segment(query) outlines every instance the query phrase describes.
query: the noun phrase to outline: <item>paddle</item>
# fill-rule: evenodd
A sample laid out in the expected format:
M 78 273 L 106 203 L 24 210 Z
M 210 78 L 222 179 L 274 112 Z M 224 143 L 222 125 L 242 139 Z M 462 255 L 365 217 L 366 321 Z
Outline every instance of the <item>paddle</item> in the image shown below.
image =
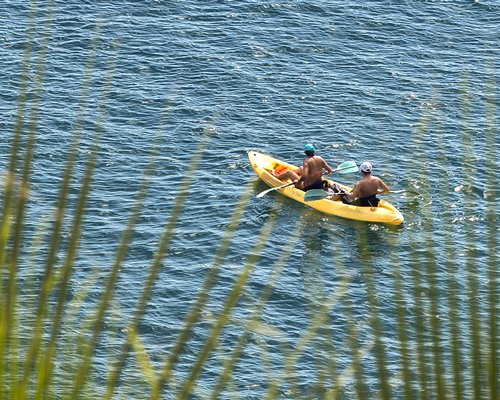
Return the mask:
M 334 170 L 331 172 L 339 172 L 343 174 L 350 173 L 354 173 L 359 172 L 357 165 L 354 161 L 347 161 L 338 165 L 338 167 Z
M 320 200 L 334 196 L 335 194 L 330 194 L 327 192 L 321 189 L 313 189 L 306 192 L 304 197 L 304 201 L 307 202 Z M 395 194 L 404 193 L 404 190 L 394 190 L 396 191 L 391 191 L 385 194 L 389 194 L 393 193 Z M 379 196 L 382 193 L 378 193 Z M 340 194 L 342 193 L 337 193 Z
M 290 186 L 296 183 L 296 181 L 295 181 L 276 187 L 271 188 L 261 192 L 255 197 L 260 198 L 262 197 L 268 193 L 273 191 L 276 190 L 286 187 Z
M 358 168 L 355 162 L 353 161 L 347 161 L 338 165 L 337 168 L 332 171 L 332 172 L 349 173 L 358 172 Z M 270 192 L 284 188 L 292 185 L 296 183 L 296 181 L 294 181 L 280 186 L 271 188 L 259 193 L 256 197 L 259 198 L 263 197 L 265 195 Z
M 308 191 L 307 191 L 304 196 L 304 201 L 307 202 L 319 200 L 327 198 L 331 195 L 327 193 L 327 192 L 321 189 L 312 189 Z

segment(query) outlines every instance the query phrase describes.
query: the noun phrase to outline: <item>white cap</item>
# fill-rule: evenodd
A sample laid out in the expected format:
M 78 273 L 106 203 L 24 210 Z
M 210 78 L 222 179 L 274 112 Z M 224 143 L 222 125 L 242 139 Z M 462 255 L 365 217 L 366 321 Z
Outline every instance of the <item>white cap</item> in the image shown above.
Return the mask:
M 363 172 L 367 173 L 371 173 L 372 171 L 372 164 L 369 162 L 368 161 L 364 161 L 360 166 L 360 170 Z

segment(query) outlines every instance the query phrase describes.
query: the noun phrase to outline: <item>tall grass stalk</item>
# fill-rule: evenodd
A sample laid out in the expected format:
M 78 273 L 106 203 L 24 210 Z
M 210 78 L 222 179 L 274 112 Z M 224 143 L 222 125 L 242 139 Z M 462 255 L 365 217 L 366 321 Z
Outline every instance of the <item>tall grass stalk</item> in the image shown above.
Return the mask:
M 412 380 L 411 361 L 411 355 L 409 343 L 409 324 L 407 321 L 407 311 L 406 300 L 404 296 L 401 262 L 398 257 L 396 252 L 391 253 L 391 264 L 393 276 L 393 285 L 394 301 L 396 313 L 396 336 L 399 349 L 399 354 L 401 362 L 400 369 L 400 377 L 399 381 L 403 383 L 400 395 L 402 399 L 409 400 L 413 398 L 413 389 L 411 384 Z
M 81 101 L 79 118 L 77 120 L 76 128 L 72 137 L 72 144 L 69 153 L 59 193 L 58 200 L 55 210 L 54 220 L 49 248 L 44 271 L 36 315 L 37 317 L 32 336 L 31 343 L 24 364 L 23 378 L 18 386 L 14 388 L 15 398 L 23 399 L 26 395 L 32 370 L 37 360 L 42 341 L 42 327 L 46 316 L 48 296 L 53 292 L 54 276 L 54 270 L 56 255 L 60 245 L 62 225 L 68 201 L 70 182 L 72 178 L 79 145 L 79 140 L 86 113 L 86 106 L 90 84 L 91 74 L 94 68 L 95 54 L 95 48 L 97 44 L 98 34 L 93 37 L 93 42 L 85 71 L 86 72 L 84 82 L 80 96 Z M 90 184 L 90 176 L 87 177 Z M 44 65 L 41 59 L 40 64 Z M 50 34 L 47 32 L 46 37 Z
M 476 243 L 470 240 L 467 244 L 465 263 L 465 268 L 467 287 L 466 287 L 469 297 L 469 316 L 468 320 L 470 333 L 470 346 L 472 353 L 470 360 L 470 370 L 472 374 L 472 391 L 474 398 L 479 399 L 482 391 L 481 376 L 484 367 L 481 354 L 480 327 L 481 316 L 478 305 L 477 271 L 476 258 Z M 464 163 L 464 182 L 466 189 L 464 207 L 466 222 L 466 233 L 467 237 L 474 237 L 474 227 L 472 223 L 475 211 L 475 202 L 473 195 L 470 191 L 474 185 L 473 179 L 474 169 L 473 138 L 470 125 L 472 101 L 467 76 L 465 76 L 463 85 L 464 87 L 461 91 L 461 114 L 463 130 L 462 135 L 462 140 Z
M 254 268 L 259 256 L 271 233 L 276 220 L 276 212 L 272 212 L 270 217 L 265 223 L 247 260 L 225 301 L 221 312 L 217 320 L 207 338 L 196 360 L 190 373 L 177 397 L 179 399 L 183 399 L 188 398 L 205 363 L 209 355 L 214 348 L 222 329 L 227 323 L 229 319 L 231 310 L 234 308 L 247 282 L 250 275 Z
M 271 296 L 289 257 L 299 238 L 299 228 L 291 229 L 291 237 L 285 241 L 286 244 L 281 252 L 279 259 L 275 263 L 272 274 L 268 282 L 262 292 L 259 303 L 255 307 L 249 319 L 244 323 L 244 332 L 240 337 L 236 346 L 232 349 L 231 354 L 223 361 L 222 370 L 212 391 L 209 398 L 211 400 L 215 400 L 220 398 L 223 389 L 230 379 L 232 371 L 244 350 L 253 333 L 259 333 L 259 319 L 264 311 L 265 307 Z
M 237 228 L 243 217 L 243 213 L 253 193 L 252 185 L 247 185 L 236 206 L 232 214 L 229 224 L 228 224 L 215 255 L 214 264 L 210 270 L 199 293 L 193 306 L 185 319 L 183 328 L 177 338 L 170 354 L 165 361 L 157 383 L 153 389 L 152 398 L 157 399 L 161 394 L 161 388 L 170 381 L 173 368 L 178 358 L 188 341 L 189 336 L 194 325 L 198 321 L 201 312 L 208 299 L 209 293 L 218 275 L 229 247 L 237 230 Z
M 9 327 L 13 326 L 13 308 L 16 302 L 16 293 L 14 289 L 16 282 L 15 275 L 17 271 L 13 271 L 12 263 L 8 266 L 9 261 L 7 258 L 7 243 L 9 238 L 11 227 L 11 215 L 16 215 L 16 211 L 14 201 L 14 187 L 16 179 L 16 171 L 19 160 L 19 150 L 26 106 L 29 71 L 33 49 L 32 45 L 35 32 L 35 21 L 34 16 L 37 11 L 37 7 L 31 7 L 30 12 L 29 24 L 26 31 L 27 41 L 24 49 L 19 88 L 17 105 L 16 118 L 13 135 L 11 152 L 4 185 L 4 193 L 2 211 L 2 219 L 0 223 L 0 282 L 2 293 L 9 293 L 0 299 L 0 388 L 5 387 L 4 382 L 5 367 L 9 364 L 3 361 L 6 360 L 6 350 L 9 345 L 10 338 L 11 333 Z M 6 275 L 9 280 L 8 274 L 14 274 L 7 287 L 4 287 L 4 282 Z M 14 358 L 11 368 L 13 371 L 17 371 L 17 359 Z
M 498 181 L 497 177 L 498 167 L 498 127 L 497 122 L 500 117 L 498 114 L 498 102 L 495 95 L 495 91 L 497 87 L 497 83 L 492 77 L 488 82 L 488 91 L 486 97 L 487 147 L 486 158 L 486 167 L 488 172 L 487 179 L 487 185 L 489 189 L 484 197 L 487 202 L 487 211 L 486 215 L 487 227 L 488 268 L 487 303 L 488 304 L 487 311 L 489 318 L 487 322 L 488 329 L 489 343 L 486 347 L 487 356 L 485 357 L 487 364 L 487 386 L 490 390 L 489 394 L 489 398 L 496 399 L 500 397 L 498 384 L 500 358 L 497 338 L 499 333 L 498 324 L 498 306 L 500 299 L 497 288 L 499 277 L 497 266 L 500 265 L 499 259 L 497 235 L 498 231 L 498 196 L 495 196 L 495 189 L 498 194 Z M 495 65 L 494 62 L 490 69 L 490 76 L 494 77 Z
M 270 384 L 267 395 L 264 399 L 270 399 L 275 398 L 277 391 L 284 383 L 288 383 L 290 390 L 294 397 L 300 397 L 301 393 L 297 384 L 296 372 L 300 367 L 299 358 L 307 351 L 308 347 L 315 338 L 319 327 L 325 324 L 333 307 L 339 304 L 339 300 L 345 295 L 347 282 L 343 282 L 338 289 L 331 293 L 328 299 L 322 300 L 317 307 L 316 312 L 309 325 L 308 329 L 304 331 L 300 338 L 294 347 L 293 351 L 288 352 L 285 356 L 284 368 L 281 379 L 276 379 Z
M 149 298 L 159 270 L 164 257 L 168 249 L 176 226 L 188 194 L 189 188 L 193 181 L 197 169 L 213 132 L 213 129 L 206 129 L 198 147 L 192 158 L 184 179 L 181 183 L 179 192 L 171 214 L 166 226 L 150 268 L 148 276 L 136 308 L 127 329 L 135 330 L 138 322 L 142 317 Z M 106 393 L 104 398 L 109 399 L 111 398 L 118 382 L 119 377 L 122 372 L 127 357 L 130 350 L 130 344 L 126 341 L 121 350 L 118 360 L 107 384 Z
M 52 320 L 52 325 L 48 348 L 41 361 L 41 368 L 39 367 L 39 376 L 37 388 L 37 399 L 45 398 L 52 379 L 54 353 L 58 343 L 62 320 L 65 309 L 70 280 L 72 273 L 77 250 L 80 240 L 85 209 L 91 186 L 91 182 L 96 163 L 99 146 L 100 134 L 102 131 L 102 121 L 105 111 L 105 106 L 100 109 L 100 117 L 97 124 L 98 130 L 95 136 L 83 178 L 80 192 L 74 216 L 69 243 L 62 269 L 62 280 L 59 291 L 57 302 L 56 310 Z M 102 105 L 107 104 L 107 97 L 112 80 L 114 69 L 114 61 L 113 59 L 108 71 L 109 73 L 103 96 Z
M 156 142 L 153 144 L 149 163 L 144 172 L 144 179 L 139 189 L 135 204 L 131 211 L 129 219 L 125 230 L 122 236 L 120 244 L 116 252 L 112 268 L 107 280 L 105 288 L 102 297 L 95 314 L 91 337 L 87 344 L 83 353 L 83 359 L 78 368 L 76 374 L 73 387 L 72 398 L 78 398 L 79 395 L 89 376 L 92 359 L 102 330 L 104 326 L 104 317 L 113 295 L 115 286 L 131 241 L 135 228 L 148 193 L 151 177 L 154 171 L 155 165 L 159 150 L 159 144 L 160 134 L 165 127 L 169 115 L 170 107 L 167 105 L 165 112 L 160 122 L 159 131 Z M 137 337 L 137 333 L 134 326 L 129 331 L 129 340 L 133 347 L 137 349 L 140 344 Z M 151 367 L 144 368 L 150 377 Z M 141 357 L 143 366 L 147 364 L 145 358 Z

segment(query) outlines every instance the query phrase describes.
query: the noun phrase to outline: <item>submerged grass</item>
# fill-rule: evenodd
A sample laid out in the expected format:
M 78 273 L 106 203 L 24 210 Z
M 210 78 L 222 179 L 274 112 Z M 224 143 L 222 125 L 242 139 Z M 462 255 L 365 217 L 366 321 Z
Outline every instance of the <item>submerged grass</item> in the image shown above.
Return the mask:
M 110 369 L 104 379 L 94 356 L 104 333 L 110 333 L 104 319 L 115 312 L 119 315 L 115 290 L 147 194 L 159 146 L 153 144 L 149 163 L 108 274 L 103 281 L 96 276 L 70 298 L 69 291 L 86 211 L 86 204 L 99 151 L 99 139 L 106 114 L 107 92 L 112 84 L 115 69 L 114 60 L 110 63 L 94 140 L 79 187 L 75 205 L 71 203 L 70 192 L 85 115 L 99 31 L 97 26 L 82 88 L 80 110 L 53 216 L 47 224 L 40 227 L 31 244 L 27 242 L 24 224 L 29 204 L 29 186 L 35 140 L 45 53 L 38 53 L 37 76 L 29 123 L 25 132 L 27 78 L 33 54 L 30 47 L 26 48 L 9 164 L 3 189 L 2 220 L 0 224 L 0 397 L 16 399 L 87 398 L 120 398 L 139 390 L 141 398 L 211 398 L 238 398 L 239 387 L 233 376 L 239 360 L 255 336 L 271 338 L 279 343 L 282 367 L 276 368 L 266 343 L 258 343 L 264 377 L 259 383 L 263 398 L 386 399 L 487 399 L 498 399 L 498 251 L 497 233 L 498 207 L 496 200 L 497 144 L 495 82 L 491 82 L 486 104 L 488 126 L 485 162 L 488 171 L 485 224 L 488 254 L 484 266 L 477 262 L 474 225 L 466 221 L 467 247 L 463 266 L 450 256 L 458 251 L 451 230 L 445 230 L 445 247 L 440 254 L 433 244 L 433 217 L 426 208 L 422 213 L 421 230 L 410 231 L 410 276 L 402 276 L 405 265 L 392 251 L 390 280 L 393 296 L 394 326 L 388 326 L 378 291 L 380 284 L 372 273 L 371 250 L 367 232 L 360 232 L 357 238 L 366 293 L 366 315 L 360 317 L 347 293 L 351 279 L 345 269 L 341 253 L 336 253 L 332 260 L 340 278 L 332 293 L 313 293 L 317 301 L 309 303 L 309 325 L 292 346 L 284 339 L 285 333 L 260 321 L 301 233 L 299 226 L 294 227 L 274 263 L 271 275 L 245 320 L 236 320 L 232 313 L 241 298 L 279 217 L 279 209 L 273 210 L 263 224 L 254 246 L 235 278 L 219 314 L 208 330 L 202 344 L 183 377 L 174 376 L 179 359 L 185 353 L 222 268 L 254 191 L 250 182 L 236 203 L 223 236 L 215 251 L 215 259 L 167 355 L 158 362 L 150 356 L 138 326 L 143 318 L 162 264 L 167 254 L 188 197 L 193 180 L 213 133 L 212 129 L 205 130 L 193 155 L 153 257 L 137 304 L 123 330 L 115 338 L 121 345 L 117 352 L 109 354 Z M 470 90 L 465 82 L 462 98 L 464 179 L 465 187 L 473 187 L 474 136 L 470 128 Z M 46 262 L 35 292 L 21 288 L 19 271 L 37 267 L 30 258 L 24 259 L 21 250 L 30 246 L 33 253 L 46 251 Z M 421 188 L 421 196 L 429 197 L 436 190 L 443 205 L 448 195 L 442 182 L 433 185 L 432 167 L 420 161 L 429 173 Z M 104 288 L 90 317 L 82 322 L 76 317 L 94 285 Z M 300 374 L 303 355 L 312 355 L 317 369 L 315 383 L 303 384 Z M 216 353 L 220 364 L 212 387 L 199 388 L 200 377 Z M 425 150 L 425 135 L 438 118 L 425 112 L 415 133 L 415 139 Z M 233 346 L 227 350 L 219 341 L 229 324 L 237 325 L 240 333 Z M 125 365 L 133 362 L 142 379 L 139 385 L 126 381 Z M 463 210 L 467 219 L 475 211 L 473 194 L 467 191 Z M 67 243 L 62 244 L 63 221 L 71 220 Z M 336 338 L 332 325 L 343 323 L 345 337 Z M 61 333 L 64 329 L 72 331 L 73 342 L 68 343 Z M 439 163 L 446 164 L 445 149 L 438 148 Z M 398 370 L 389 370 L 389 360 L 399 359 Z M 165 127 L 169 112 L 168 105 L 158 131 Z M 451 215 L 443 212 L 442 223 L 451 225 Z M 485 284 L 479 280 L 477 272 L 486 270 Z M 62 267 L 56 261 L 59 252 L 64 252 Z M 30 26 L 27 43 L 31 43 L 34 28 Z M 405 292 L 405 280 L 410 281 L 412 289 Z M 49 22 L 43 37 L 50 37 Z M 72 367 L 59 369 L 61 362 Z M 311 269 L 320 268 L 318 259 Z

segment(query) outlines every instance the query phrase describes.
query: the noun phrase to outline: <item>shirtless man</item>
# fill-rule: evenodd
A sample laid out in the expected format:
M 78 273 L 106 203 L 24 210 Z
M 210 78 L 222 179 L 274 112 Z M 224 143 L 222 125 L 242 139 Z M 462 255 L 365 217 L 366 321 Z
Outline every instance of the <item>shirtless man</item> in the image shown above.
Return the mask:
M 305 191 L 312 189 L 323 189 L 323 184 L 322 177 L 323 173 L 323 169 L 326 170 L 326 174 L 330 174 L 333 170 L 322 157 L 315 155 L 315 147 L 311 144 L 306 144 L 304 147 L 304 151 L 306 156 L 301 167 L 294 171 L 289 170 L 284 173 L 276 176 L 281 180 L 290 179 L 295 182 L 296 187 Z
M 352 205 L 377 207 L 380 200 L 375 196 L 378 194 L 387 194 L 390 190 L 381 179 L 375 176 L 371 176 L 372 169 L 372 163 L 365 161 L 360 166 L 360 170 L 363 177 L 362 179 L 358 181 L 352 190 L 348 195 L 351 200 L 353 200 Z
M 313 189 L 322 189 L 323 187 L 322 177 L 323 173 L 323 169 L 326 170 L 326 174 L 330 174 L 333 170 L 332 169 L 321 156 L 315 155 L 315 147 L 311 144 L 306 144 L 304 147 L 304 152 L 306 156 L 303 162 L 302 169 L 300 177 L 295 184 L 296 187 L 305 191 Z

